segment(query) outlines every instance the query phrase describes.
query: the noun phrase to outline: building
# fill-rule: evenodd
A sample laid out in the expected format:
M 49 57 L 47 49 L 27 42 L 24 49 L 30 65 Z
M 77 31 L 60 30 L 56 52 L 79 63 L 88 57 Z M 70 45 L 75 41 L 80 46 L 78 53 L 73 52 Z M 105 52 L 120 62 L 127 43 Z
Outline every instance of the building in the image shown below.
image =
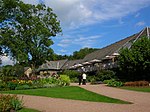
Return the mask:
M 41 76 L 47 76 L 45 75 L 50 76 L 51 76 L 55 74 L 57 74 L 58 71 L 61 71 L 63 66 L 67 64 L 65 63 L 69 60 L 66 59 L 66 60 L 51 61 L 45 61 L 47 62 L 43 64 L 38 68 L 37 72 L 38 71 Z
M 140 32 L 126 38 L 117 42 L 100 49 L 85 56 L 83 59 L 79 60 L 67 60 L 51 61 L 46 63 L 39 67 L 39 70 L 43 72 L 45 72 L 46 71 L 51 73 L 51 71 L 56 72 L 62 70 L 69 69 L 67 70 L 73 69 L 77 70 L 83 72 L 81 71 L 87 72 L 91 72 L 103 69 L 109 69 L 117 67 L 117 62 L 116 64 L 117 57 L 119 54 L 120 49 L 125 48 L 130 48 L 134 42 L 135 42 L 139 39 L 145 36 L 148 36 L 146 37 L 150 38 L 150 29 L 148 26 L 141 31 Z

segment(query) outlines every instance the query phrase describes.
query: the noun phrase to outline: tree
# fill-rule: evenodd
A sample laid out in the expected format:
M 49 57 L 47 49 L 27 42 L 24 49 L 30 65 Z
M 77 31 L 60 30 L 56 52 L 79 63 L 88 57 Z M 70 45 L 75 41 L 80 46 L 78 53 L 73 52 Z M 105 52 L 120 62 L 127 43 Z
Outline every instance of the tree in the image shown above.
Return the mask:
M 0 77 L 4 77 L 15 76 L 14 71 L 12 65 L 7 65 L 5 66 L 4 66 L 1 68 L 0 75 L 1 73 Z
M 140 80 L 149 80 L 150 82 L 150 68 L 149 70 L 150 66 L 150 39 L 146 37 L 142 37 L 142 38 L 138 40 L 134 43 L 133 44 L 130 49 L 126 48 L 121 50 L 119 58 L 119 67 L 121 71 L 120 77 L 129 81 Z
M 0 27 L 0 48 L 3 49 L 3 52 L 8 54 L 12 56 L 14 58 L 20 63 L 28 63 L 32 67 L 36 67 L 41 64 L 48 58 L 52 56 L 53 52 L 53 51 L 50 47 L 53 43 L 53 42 L 50 37 L 52 37 L 61 32 L 60 24 L 57 18 L 56 14 L 54 14 L 51 8 L 44 6 L 46 5 L 40 4 L 36 5 L 26 4 L 19 0 L 1 0 L 0 11 Z
M 78 51 L 73 52 L 73 55 L 61 55 L 53 54 L 52 58 L 50 59 L 54 61 L 57 60 L 62 60 L 67 59 L 71 60 L 82 59 L 88 54 L 93 52 L 99 49 L 91 48 L 84 48 L 82 49 L 81 49 Z
M 75 51 L 73 54 L 73 58 L 78 59 L 82 59 L 88 54 L 93 52 L 97 50 L 98 49 L 90 48 L 82 48 L 84 49 L 80 49 L 80 51 Z
M 82 59 L 88 54 L 93 52 L 99 49 L 91 48 L 84 48 L 82 49 L 81 49 L 78 51 L 73 52 L 73 55 L 67 56 L 64 55 L 63 57 L 65 57 L 71 60 Z

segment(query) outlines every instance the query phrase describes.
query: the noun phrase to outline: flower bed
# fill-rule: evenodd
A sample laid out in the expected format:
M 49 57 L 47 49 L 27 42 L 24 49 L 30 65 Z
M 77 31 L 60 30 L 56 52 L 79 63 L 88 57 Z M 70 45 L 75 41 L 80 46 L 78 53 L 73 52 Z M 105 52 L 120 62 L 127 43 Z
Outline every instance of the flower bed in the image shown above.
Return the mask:
M 0 84 L 0 89 L 1 91 L 8 90 L 21 90 L 28 89 L 43 88 L 53 87 L 60 86 L 68 86 L 70 83 L 70 78 L 68 76 L 64 75 L 60 75 L 60 77 L 52 77 L 42 78 L 38 78 L 33 80 L 25 79 L 27 80 L 21 79 L 20 81 L 20 79 L 8 81 L 8 82 L 1 81 Z

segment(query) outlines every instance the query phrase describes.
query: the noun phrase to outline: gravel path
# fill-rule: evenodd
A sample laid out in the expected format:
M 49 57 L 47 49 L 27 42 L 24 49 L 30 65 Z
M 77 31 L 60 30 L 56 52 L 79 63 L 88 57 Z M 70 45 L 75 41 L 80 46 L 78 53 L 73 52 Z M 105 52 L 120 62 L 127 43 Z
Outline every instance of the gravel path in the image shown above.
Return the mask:
M 137 92 L 119 89 L 105 86 L 106 85 L 100 84 L 102 85 L 83 85 L 79 87 L 81 87 L 88 90 L 107 96 L 123 100 L 128 101 L 134 103 L 132 104 L 119 104 L 105 103 L 101 103 L 84 101 L 70 100 L 55 98 L 51 98 L 35 96 L 23 95 L 19 95 L 22 96 L 23 96 L 24 102 L 26 107 L 31 108 L 37 109 L 43 112 L 150 112 L 150 93 Z M 76 84 L 71 84 L 76 86 L 78 85 Z

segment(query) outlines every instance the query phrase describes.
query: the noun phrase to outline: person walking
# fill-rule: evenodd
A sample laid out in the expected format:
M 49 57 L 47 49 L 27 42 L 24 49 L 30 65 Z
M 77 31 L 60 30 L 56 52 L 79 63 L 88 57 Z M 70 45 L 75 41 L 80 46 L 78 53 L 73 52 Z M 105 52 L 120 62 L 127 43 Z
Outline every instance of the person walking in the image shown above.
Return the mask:
M 86 74 L 84 73 L 82 74 L 82 78 L 83 80 L 82 85 L 86 85 Z
M 79 85 L 81 85 L 82 79 L 82 75 L 81 73 L 78 77 L 79 83 Z

